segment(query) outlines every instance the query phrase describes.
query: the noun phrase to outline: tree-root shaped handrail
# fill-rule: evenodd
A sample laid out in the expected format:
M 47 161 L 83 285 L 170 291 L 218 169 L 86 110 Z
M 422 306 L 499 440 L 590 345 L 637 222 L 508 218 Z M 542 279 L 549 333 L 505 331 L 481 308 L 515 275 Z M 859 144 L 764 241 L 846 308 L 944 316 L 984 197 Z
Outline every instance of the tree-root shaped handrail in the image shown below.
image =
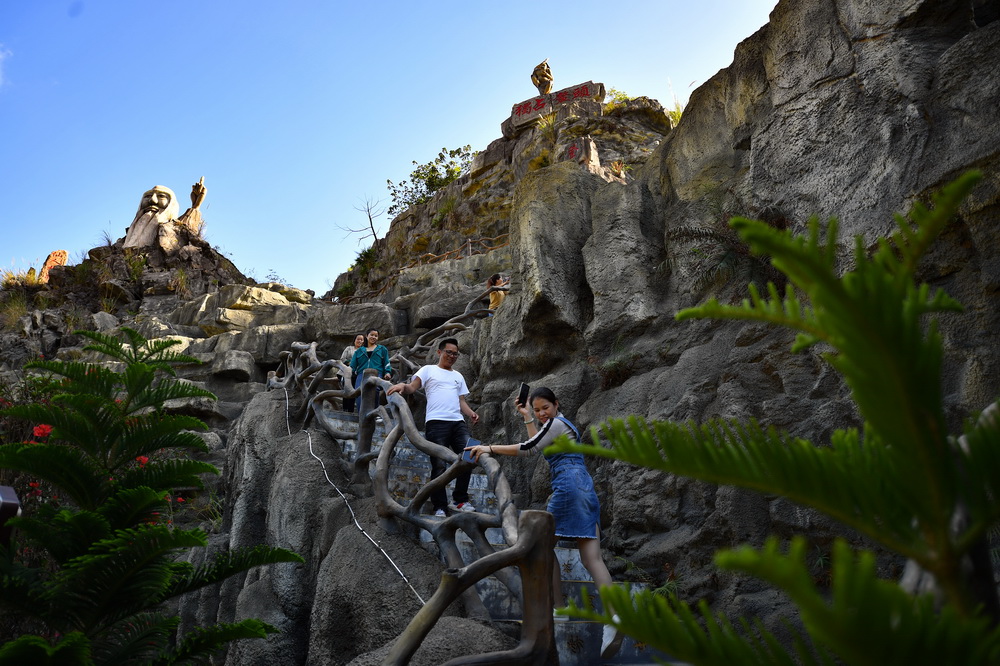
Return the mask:
M 450 319 L 435 328 L 428 331 L 419 336 L 411 347 L 403 347 L 391 357 L 390 361 L 398 361 L 400 369 L 405 365 L 408 370 L 403 375 L 411 374 L 422 366 L 412 359 L 426 359 L 430 351 L 435 348 L 436 341 L 465 330 L 469 328 L 466 322 L 488 316 L 492 311 L 488 309 L 471 310 L 467 308 L 465 312 Z
M 450 602 L 462 595 L 468 614 L 488 619 L 488 615 L 472 584 L 492 574 L 521 602 L 524 614 L 521 644 L 514 651 L 457 660 L 455 664 L 541 664 L 552 646 L 551 606 L 552 602 L 550 587 L 554 539 L 551 514 L 543 512 L 519 512 L 513 502 L 511 489 L 498 462 L 485 453 L 478 459 L 498 500 L 498 513 L 461 512 L 442 518 L 420 513 L 434 490 L 444 490 L 449 482 L 472 466 L 451 450 L 426 439 L 419 431 L 405 399 L 397 393 L 386 398 L 386 405 L 378 404 L 392 383 L 377 377 L 374 370 L 367 370 L 359 388 L 343 388 L 350 385 L 351 369 L 338 361 L 321 361 L 316 355 L 317 343 L 297 343 L 279 355 L 279 367 L 268 375 L 267 388 L 297 388 L 305 398 L 296 415 L 307 425 L 313 420 L 336 440 L 354 439 L 358 444 L 351 484 L 372 489 L 378 515 L 383 519 L 403 521 L 431 533 L 449 567 L 429 614 L 422 610 L 410 625 L 419 627 L 428 622 L 426 629 L 418 631 L 417 645 Z M 424 484 L 405 507 L 389 491 L 390 464 L 397 445 L 404 435 L 416 450 L 450 464 L 442 474 Z M 326 415 L 325 403 L 346 397 L 358 397 L 358 430 L 344 430 Z M 434 341 L 451 331 L 467 329 L 466 321 L 483 315 L 474 310 L 458 316 L 419 337 L 413 348 L 429 350 Z M 472 540 L 478 559 L 466 566 L 455 538 L 460 530 Z M 487 538 L 486 530 L 499 527 L 509 548 L 496 551 Z M 378 451 L 372 450 L 377 418 L 381 419 L 387 432 Z M 532 529 L 525 531 L 525 515 L 536 514 L 546 517 L 548 528 L 540 528 L 538 516 L 526 520 Z M 399 640 L 408 645 L 415 635 L 409 628 Z M 521 570 L 521 579 L 507 566 L 517 564 Z M 369 474 L 370 461 L 375 460 L 374 480 Z M 539 545 L 539 529 L 544 533 L 544 545 Z
M 448 666 L 465 666 L 495 664 L 526 666 L 546 663 L 553 648 L 553 638 L 551 610 L 553 603 L 551 580 L 554 557 L 555 534 L 553 515 L 542 511 L 523 511 L 520 517 L 518 528 L 519 539 L 509 548 L 492 553 L 460 569 L 450 568 L 442 574 L 442 581 L 432 598 L 420 609 L 400 636 L 383 662 L 387 666 L 407 665 L 424 639 L 450 604 L 475 583 L 512 565 L 516 565 L 520 568 L 525 598 L 521 638 L 517 648 L 508 651 L 466 656 L 446 662 Z

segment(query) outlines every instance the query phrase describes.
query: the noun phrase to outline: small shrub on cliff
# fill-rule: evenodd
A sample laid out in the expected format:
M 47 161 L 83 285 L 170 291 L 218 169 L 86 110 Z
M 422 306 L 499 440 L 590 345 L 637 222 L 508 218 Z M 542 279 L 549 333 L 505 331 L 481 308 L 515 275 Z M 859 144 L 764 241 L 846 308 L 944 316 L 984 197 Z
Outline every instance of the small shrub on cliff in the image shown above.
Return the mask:
M 987 548 L 987 535 L 1000 518 L 1000 403 L 995 403 L 957 440 L 948 436 L 942 397 L 942 340 L 934 322 L 925 322 L 923 315 L 962 309 L 948 294 L 915 282 L 918 262 L 934 239 L 941 233 L 978 177 L 970 174 L 936 195 L 934 211 L 916 204 L 908 218 L 897 217 L 898 230 L 869 257 L 862 238 L 855 241 L 855 267 L 844 274 L 838 269 L 835 220 L 824 234 L 815 218 L 802 238 L 758 221 L 735 218 L 732 224 L 757 253 L 769 255 L 791 283 L 782 296 L 772 283 L 765 298 L 755 288 L 741 306 L 726 306 L 715 301 L 678 313 L 678 319 L 717 318 L 766 322 L 798 330 L 794 351 L 822 343 L 830 348 L 825 358 L 844 378 L 865 422 L 864 429 L 836 431 L 826 447 L 756 424 L 716 418 L 704 424 L 648 423 L 637 417 L 606 422 L 601 430 L 613 448 L 560 442 L 553 450 L 579 452 L 621 460 L 714 483 L 734 485 L 784 497 L 825 513 L 901 555 L 921 570 L 937 593 L 914 594 L 894 581 L 877 578 L 874 555 L 835 540 L 829 560 L 829 579 L 810 565 L 806 541 L 797 537 L 784 546 L 772 537 L 760 548 L 745 546 L 716 553 L 717 566 L 766 580 L 783 591 L 798 608 L 805 632 L 795 631 L 791 650 L 749 618 L 735 624 L 703 603 L 696 607 L 640 591 L 633 600 L 625 589 L 609 585 L 600 591 L 606 614 L 575 608 L 573 614 L 615 623 L 630 635 L 685 662 L 696 664 L 939 664 L 988 665 L 1000 663 L 1000 603 Z
M 411 172 L 409 180 L 396 184 L 387 179 L 387 185 L 393 202 L 388 208 L 388 214 L 395 215 L 402 212 L 411 206 L 426 202 L 433 193 L 444 187 L 469 170 L 475 153 L 471 151 L 471 144 L 457 149 L 443 148 L 435 159 L 425 164 L 412 163 L 416 168 Z
M 27 297 L 23 291 L 17 290 L 6 293 L 0 302 L 0 330 L 7 331 L 15 331 L 18 326 L 19 319 L 28 312 L 28 302 Z
M 641 359 L 641 354 L 627 351 L 623 341 L 620 337 L 612 347 L 611 353 L 607 359 L 603 361 L 596 357 L 588 357 L 588 361 L 595 369 L 601 378 L 601 389 L 606 390 L 622 384 L 635 373 L 637 363 Z
M 372 270 L 378 266 L 378 260 L 375 247 L 373 246 L 359 252 L 354 263 L 350 268 L 353 275 L 360 281 L 364 281 Z
M 355 292 L 356 288 L 355 284 L 351 281 L 347 281 L 336 290 L 336 296 L 341 298 L 345 298 L 353 296 Z
M 607 100 L 604 105 L 604 113 L 607 113 L 616 109 L 624 106 L 634 98 L 625 92 L 612 87 L 607 90 L 606 97 Z
M 42 360 L 25 365 L 53 379 L 52 392 L 32 403 L 17 405 L 0 412 L 0 416 L 20 418 L 32 427 L 32 441 L 5 439 L 15 432 L 6 426 L 0 452 L 0 468 L 16 474 L 16 480 L 28 480 L 18 495 L 31 498 L 40 490 L 48 500 L 33 506 L 25 502 L 26 515 L 8 520 L 16 534 L 9 544 L 0 544 L 0 623 L 29 628 L 0 647 L 0 664 L 169 664 L 201 661 L 231 640 L 263 637 L 277 630 L 256 618 L 196 629 L 185 636 L 175 636 L 180 619 L 165 610 L 164 602 L 263 564 L 303 561 L 298 555 L 286 550 L 261 546 L 219 554 L 211 563 L 195 568 L 181 557 L 191 548 L 205 547 L 208 538 L 202 529 L 178 529 L 163 520 L 170 510 L 168 495 L 180 488 L 201 488 L 200 473 L 218 473 L 214 466 L 188 458 L 183 452 L 208 448 L 193 431 L 206 428 L 197 418 L 163 413 L 162 403 L 175 398 L 214 397 L 207 391 L 173 379 L 172 363 L 198 361 L 170 350 L 177 340 L 148 341 L 131 329 L 122 329 L 126 339 L 94 332 L 77 331 L 92 341 L 86 349 L 103 354 L 122 366 L 120 372 L 99 364 Z
M 659 270 L 672 270 L 677 262 L 677 246 L 690 247 L 693 284 L 692 289 L 695 295 L 711 294 L 730 283 L 764 285 L 770 280 L 781 287 L 785 284 L 785 276 L 772 266 L 768 256 L 755 253 L 728 222 L 735 215 L 754 215 L 778 229 L 786 229 L 790 223 L 782 213 L 772 207 L 759 208 L 751 205 L 741 195 L 730 188 L 713 187 L 702 192 L 700 198 L 688 205 L 693 220 L 689 222 L 669 228 L 664 235 L 668 245 L 668 258 L 658 266 Z

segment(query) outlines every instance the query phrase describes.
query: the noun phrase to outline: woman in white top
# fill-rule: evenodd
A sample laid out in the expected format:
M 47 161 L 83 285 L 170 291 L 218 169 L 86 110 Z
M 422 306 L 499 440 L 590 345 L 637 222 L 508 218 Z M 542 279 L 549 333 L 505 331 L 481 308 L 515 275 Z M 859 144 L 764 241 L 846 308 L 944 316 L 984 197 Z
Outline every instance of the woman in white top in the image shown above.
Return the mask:
M 343 351 L 340 359 L 342 363 L 349 366 L 356 351 L 360 348 L 365 345 L 365 335 L 360 333 L 355 338 L 353 344 L 348 344 Z M 353 413 L 355 405 L 355 398 L 343 398 L 343 411 Z

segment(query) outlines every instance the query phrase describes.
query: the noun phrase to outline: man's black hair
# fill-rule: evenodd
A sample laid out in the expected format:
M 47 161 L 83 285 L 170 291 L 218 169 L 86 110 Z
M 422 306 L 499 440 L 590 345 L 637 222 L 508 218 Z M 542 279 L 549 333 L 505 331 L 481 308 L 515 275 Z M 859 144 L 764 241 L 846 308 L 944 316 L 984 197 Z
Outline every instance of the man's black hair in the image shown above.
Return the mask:
M 437 348 L 440 352 L 448 344 L 452 344 L 456 346 L 456 348 L 459 346 L 457 340 L 454 338 L 446 338 L 440 342 Z

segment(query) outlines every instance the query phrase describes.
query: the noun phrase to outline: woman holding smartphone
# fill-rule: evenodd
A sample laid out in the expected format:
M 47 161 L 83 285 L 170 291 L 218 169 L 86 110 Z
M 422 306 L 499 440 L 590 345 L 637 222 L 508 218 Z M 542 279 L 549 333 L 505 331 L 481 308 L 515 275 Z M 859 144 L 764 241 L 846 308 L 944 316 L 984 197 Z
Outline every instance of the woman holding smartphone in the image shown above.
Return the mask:
M 555 518 L 556 537 L 575 540 L 582 562 L 598 587 L 614 583 L 602 557 L 599 540 L 600 504 L 582 455 L 574 453 L 543 454 L 550 466 L 552 493 L 547 509 Z M 566 435 L 578 441 L 580 437 L 576 427 L 560 413 L 558 400 L 552 391 L 544 386 L 531 392 L 527 405 L 515 399 L 517 410 L 522 414 L 529 438 L 521 443 L 489 446 L 480 444 L 467 447 L 476 461 L 482 453 L 516 456 L 538 455 L 560 435 Z M 602 658 L 607 658 L 614 654 L 620 645 L 621 637 L 611 626 L 606 626 L 601 651 Z M 565 605 L 559 567 L 557 562 L 553 572 L 553 597 L 559 606 Z M 562 620 L 566 616 L 555 616 Z

